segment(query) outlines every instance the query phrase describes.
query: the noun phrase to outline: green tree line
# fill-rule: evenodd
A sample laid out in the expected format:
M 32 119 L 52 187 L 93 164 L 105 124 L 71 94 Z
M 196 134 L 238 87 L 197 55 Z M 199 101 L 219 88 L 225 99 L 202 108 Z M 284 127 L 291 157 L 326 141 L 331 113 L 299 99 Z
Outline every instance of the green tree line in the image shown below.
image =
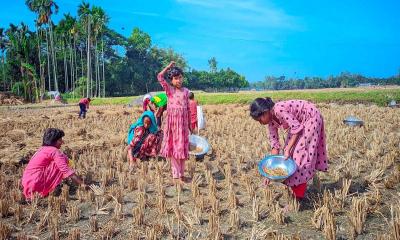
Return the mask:
M 400 70 L 397 76 L 385 78 L 380 78 L 366 77 L 362 75 L 358 74 L 353 74 L 348 72 L 344 72 L 337 76 L 330 76 L 326 78 L 316 77 L 306 77 L 302 79 L 296 79 L 290 78 L 288 79 L 284 76 L 277 77 L 273 76 L 269 76 L 265 77 L 264 81 L 259 81 L 251 84 L 251 88 L 262 89 L 276 90 L 299 89 L 307 89 L 330 88 L 342 88 L 355 87 L 365 85 L 400 85 Z
M 162 90 L 155 78 L 158 72 L 172 60 L 185 70 L 185 81 L 187 88 L 200 90 L 213 89 L 237 89 L 249 86 L 245 78 L 230 68 L 217 70 L 217 63 L 215 58 L 209 59 L 210 71 L 199 71 L 190 68 L 182 55 L 169 48 L 160 48 L 152 44 L 150 35 L 137 28 L 133 29 L 131 35 L 126 37 L 109 28 L 109 16 L 101 7 L 93 6 L 83 1 L 77 8 L 76 18 L 69 13 L 64 15 L 58 23 L 52 22 L 52 17 L 58 13 L 59 7 L 54 0 L 26 0 L 25 4 L 36 16 L 34 20 L 35 29 L 30 29 L 25 23 L 15 24 L 11 23 L 7 29 L 0 29 L 0 51 L 1 55 L 0 86 L 0 91 L 11 91 L 23 97 L 28 101 L 40 101 L 47 91 L 59 91 L 71 97 L 98 97 L 136 95 L 151 91 Z

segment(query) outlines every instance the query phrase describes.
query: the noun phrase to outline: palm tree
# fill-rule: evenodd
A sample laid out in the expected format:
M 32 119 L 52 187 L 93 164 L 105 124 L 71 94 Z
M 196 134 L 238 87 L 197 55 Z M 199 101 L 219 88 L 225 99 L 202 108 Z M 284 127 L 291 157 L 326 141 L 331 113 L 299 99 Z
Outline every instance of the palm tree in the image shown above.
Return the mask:
M 93 20 L 93 28 L 96 45 L 95 49 L 98 50 L 97 43 L 97 39 L 100 35 L 102 41 L 101 44 L 102 57 L 103 65 L 103 90 L 105 85 L 104 72 L 104 43 L 102 35 L 106 24 L 108 23 L 109 19 L 104 10 L 100 7 L 93 6 L 92 10 Z M 100 77 L 99 58 L 98 53 L 96 56 L 96 79 L 97 85 L 96 84 L 97 93 L 97 97 L 101 96 L 101 81 Z
M 63 51 L 64 65 L 64 74 L 65 86 L 65 90 L 68 91 L 70 87 L 73 88 L 74 82 L 74 76 L 75 70 L 73 69 L 74 65 L 73 62 L 72 39 L 75 38 L 77 26 L 76 18 L 72 17 L 68 12 L 68 14 L 64 14 L 64 18 L 60 20 L 59 24 L 56 28 L 57 35 L 62 37 L 61 41 Z M 67 55 L 67 47 L 69 51 L 69 57 L 70 74 L 71 84 L 69 84 L 68 64 Z
M 58 91 L 57 73 L 56 68 L 54 45 L 52 26 L 51 15 L 58 12 L 58 5 L 52 0 L 26 0 L 25 2 L 29 9 L 37 14 L 37 19 L 36 21 L 39 28 L 42 25 L 48 25 L 48 33 L 50 40 L 50 47 L 52 55 L 53 68 L 54 84 L 56 90 Z M 48 65 L 50 64 L 49 59 L 50 61 L 49 52 L 49 47 L 47 43 Z M 49 84 L 49 90 L 51 90 L 50 82 Z M 46 40 L 47 38 L 47 31 L 46 33 Z M 49 71 L 50 69 L 49 65 L 48 67 Z M 50 71 L 47 73 L 50 74 Z
M 89 3 L 82 2 L 78 7 L 78 14 L 82 23 L 83 26 L 87 26 L 86 30 L 87 36 L 87 47 L 86 45 L 87 51 L 87 89 L 86 94 L 87 98 L 92 96 L 92 92 L 91 65 L 90 51 L 91 47 L 90 48 L 91 40 L 91 34 L 92 16 L 91 18 L 92 13 L 91 12 Z
M 7 42 L 5 33 L 3 28 L 0 28 L 0 50 L 2 54 L 1 56 L 2 60 L 2 69 L 3 91 L 6 91 L 6 86 L 5 69 L 5 63 L 4 56 L 6 48 L 6 46 Z
M 10 24 L 10 28 L 6 32 L 7 35 L 10 42 L 9 50 L 14 53 L 12 55 L 16 57 L 15 62 L 18 63 L 21 76 L 22 83 L 24 90 L 24 98 L 27 100 L 32 100 L 34 96 L 37 102 L 38 99 L 37 82 L 35 77 L 30 78 L 30 76 L 35 76 L 35 71 L 33 67 L 29 63 L 29 54 L 35 47 L 33 39 L 33 33 L 29 31 L 28 27 L 22 23 L 20 27 Z M 31 68 L 28 74 L 27 72 L 27 68 Z

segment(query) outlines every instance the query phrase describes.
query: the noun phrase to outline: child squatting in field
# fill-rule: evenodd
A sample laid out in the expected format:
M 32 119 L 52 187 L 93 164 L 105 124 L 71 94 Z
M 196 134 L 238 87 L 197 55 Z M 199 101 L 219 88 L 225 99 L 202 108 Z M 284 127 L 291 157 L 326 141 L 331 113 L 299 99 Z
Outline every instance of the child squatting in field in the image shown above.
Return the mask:
M 162 86 L 166 93 L 168 98 L 168 110 L 163 132 L 164 134 L 161 148 L 160 155 L 170 160 L 171 162 L 172 174 L 174 181 L 178 181 L 178 183 L 183 183 L 185 180 L 184 176 L 185 162 L 189 156 L 189 133 L 192 131 L 190 122 L 189 95 L 189 89 L 182 87 L 183 79 L 183 71 L 179 68 L 175 66 L 175 62 L 172 62 L 159 73 L 157 77 L 159 82 Z M 171 86 L 165 79 L 165 75 L 168 74 L 168 78 L 171 82 Z
M 285 159 L 292 158 L 296 163 L 298 170 L 283 183 L 290 187 L 298 200 L 304 197 L 307 186 L 307 181 L 313 178 L 317 170 L 326 172 L 328 169 L 328 165 L 323 117 L 314 104 L 303 100 L 291 100 L 274 103 L 269 97 L 266 98 L 258 98 L 253 101 L 250 107 L 250 114 L 253 119 L 264 125 L 268 125 L 269 133 L 269 138 L 272 150 L 271 154 L 276 155 L 280 153 L 281 147 L 277 129 L 281 127 L 289 132 L 283 150 Z M 265 184 L 269 185 L 269 180 L 265 178 Z
M 86 189 L 87 186 L 80 177 L 76 175 L 75 171 L 68 166 L 68 157 L 60 151 L 60 147 L 64 142 L 62 138 L 65 134 L 62 130 L 54 128 L 49 128 L 45 130 L 42 147 L 36 152 L 30 160 L 24 171 L 22 178 L 23 193 L 24 193 L 26 199 L 31 199 L 36 192 L 41 196 L 44 197 L 55 190 L 63 180 L 68 178 L 78 185 L 79 185 Z
M 162 137 L 158 131 L 154 114 L 152 111 L 145 111 L 134 124 L 131 125 L 128 132 L 128 136 L 127 143 L 129 144 L 127 150 L 127 158 L 129 161 L 129 168 L 131 172 L 136 164 L 136 160 L 145 157 L 153 157 L 157 156 L 159 149 L 160 141 Z

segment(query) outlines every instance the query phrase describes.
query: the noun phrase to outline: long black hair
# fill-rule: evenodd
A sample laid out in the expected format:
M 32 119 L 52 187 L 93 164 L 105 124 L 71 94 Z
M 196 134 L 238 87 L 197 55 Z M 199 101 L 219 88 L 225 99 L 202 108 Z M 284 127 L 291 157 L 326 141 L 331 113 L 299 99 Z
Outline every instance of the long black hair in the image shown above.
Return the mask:
M 64 131 L 56 128 L 47 128 L 44 133 L 43 137 L 43 141 L 42 146 L 55 146 L 57 141 L 58 140 L 65 136 Z
M 183 72 L 181 68 L 175 66 L 175 67 L 170 68 L 167 73 L 167 78 L 170 82 L 173 78 L 173 77 L 181 75 L 183 76 Z
M 264 112 L 271 110 L 274 106 L 275 104 L 270 97 L 265 97 L 267 98 L 257 98 L 251 103 L 250 108 L 250 116 L 254 118 L 255 119 L 259 118 Z

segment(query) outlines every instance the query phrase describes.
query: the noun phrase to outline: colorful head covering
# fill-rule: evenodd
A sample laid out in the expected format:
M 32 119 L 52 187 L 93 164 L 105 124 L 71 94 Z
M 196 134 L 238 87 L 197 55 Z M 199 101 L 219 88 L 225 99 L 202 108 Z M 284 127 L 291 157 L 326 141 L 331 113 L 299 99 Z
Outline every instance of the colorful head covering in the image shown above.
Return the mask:
M 158 129 L 156 122 L 156 120 L 153 112 L 149 111 L 145 111 L 139 118 L 135 123 L 131 124 L 131 125 L 128 131 L 127 143 L 129 144 L 131 142 L 134 135 L 134 129 L 137 127 L 145 125 L 143 120 L 146 116 L 150 118 L 151 120 L 151 124 L 149 130 L 150 133 L 156 133 Z

